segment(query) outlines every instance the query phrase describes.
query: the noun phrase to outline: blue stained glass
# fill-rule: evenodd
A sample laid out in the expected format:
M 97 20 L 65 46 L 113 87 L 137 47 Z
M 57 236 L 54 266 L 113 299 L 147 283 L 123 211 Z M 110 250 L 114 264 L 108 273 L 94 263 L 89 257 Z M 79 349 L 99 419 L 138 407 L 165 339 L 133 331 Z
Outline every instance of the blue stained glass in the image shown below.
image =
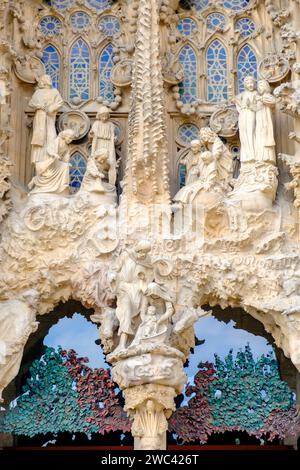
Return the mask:
M 210 45 L 207 51 L 207 79 L 208 101 L 213 102 L 217 102 L 229 99 L 228 98 L 228 91 L 227 68 L 227 55 L 226 50 L 222 43 L 218 40 L 214 40 Z
M 209 30 L 214 30 L 212 31 L 219 30 L 224 30 L 226 26 L 226 19 L 224 15 L 220 13 L 215 12 L 207 16 L 207 26 Z
M 99 12 L 103 11 L 107 9 L 113 5 L 113 0 L 85 0 L 86 6 L 95 8 Z
M 199 128 L 194 124 L 190 123 L 186 123 L 186 124 L 181 125 L 178 130 L 179 140 L 187 145 L 188 145 L 192 142 L 191 141 L 199 138 Z
M 244 77 L 251 75 L 255 78 L 257 78 L 257 61 L 256 56 L 252 48 L 247 44 L 240 50 L 237 60 L 238 78 L 238 89 L 240 93 L 244 91 Z
M 234 11 L 240 11 L 244 9 L 249 5 L 250 1 L 251 0 L 228 0 L 224 1 L 224 7 L 230 9 Z
M 87 101 L 90 97 L 90 56 L 89 49 L 87 45 L 82 39 L 78 39 L 72 47 L 70 57 L 70 86 L 69 95 L 70 99 L 79 98 L 80 101 Z
M 256 28 L 255 24 L 251 19 L 247 18 L 242 18 L 238 20 L 235 25 L 235 30 L 239 32 L 241 36 L 245 38 L 248 37 L 255 32 Z
M 71 15 L 70 19 L 72 27 L 75 31 L 81 31 L 85 30 L 89 27 L 90 23 L 90 18 L 88 14 L 82 11 L 77 11 Z
M 185 77 L 182 83 L 181 81 L 180 87 L 181 101 L 185 104 L 194 102 L 198 97 L 198 91 L 197 68 L 197 59 L 196 54 L 192 47 L 187 44 L 180 50 L 179 57 L 179 61 L 183 68 Z
M 193 19 L 189 18 L 183 18 L 178 22 L 177 27 L 180 33 L 185 36 L 188 37 L 192 36 L 195 31 L 197 31 L 198 27 L 196 22 Z
M 50 0 L 46 3 L 48 3 L 54 8 L 55 8 L 59 10 L 65 10 L 70 7 L 74 5 L 76 0 Z
M 57 18 L 53 16 L 45 16 L 40 22 L 40 29 L 43 35 L 46 36 L 56 36 L 60 33 L 62 25 L 61 21 Z
M 48 44 L 43 50 L 42 62 L 44 63 L 46 74 L 50 75 L 52 80 L 53 87 L 57 88 L 58 90 L 60 87 L 60 56 L 56 48 L 51 44 Z
M 186 182 L 186 176 L 187 172 L 186 165 L 180 164 L 179 165 L 179 182 L 180 188 L 184 187 Z
M 190 0 L 188 3 L 191 5 L 189 6 L 195 7 L 197 11 L 201 11 L 205 9 L 208 5 L 209 4 L 209 0 Z
M 70 189 L 71 193 L 74 193 L 78 191 L 81 186 L 83 178 L 85 174 L 87 166 L 87 163 L 85 159 L 80 152 L 76 151 L 72 156 L 70 160 Z
M 113 58 L 113 44 L 108 44 L 101 54 L 99 60 L 99 95 L 105 100 L 109 102 L 113 102 L 115 97 L 114 92 L 114 86 L 111 81 L 111 77 L 112 69 L 114 65 Z
M 107 37 L 111 37 L 115 36 L 119 34 L 121 30 L 121 26 L 119 21 L 116 17 L 109 15 L 100 19 L 99 24 L 99 30 Z

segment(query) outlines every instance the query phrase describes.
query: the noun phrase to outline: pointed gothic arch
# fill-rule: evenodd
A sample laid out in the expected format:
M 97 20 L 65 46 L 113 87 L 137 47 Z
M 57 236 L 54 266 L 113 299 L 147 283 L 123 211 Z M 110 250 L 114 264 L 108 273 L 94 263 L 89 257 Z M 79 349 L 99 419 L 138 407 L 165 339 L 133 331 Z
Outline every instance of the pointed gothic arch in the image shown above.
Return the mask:
M 207 48 L 206 55 L 207 88 L 207 100 L 210 102 L 215 102 L 226 101 L 228 98 L 228 59 L 227 50 L 225 46 L 222 41 L 218 38 L 214 38 L 209 44 Z
M 51 42 L 43 48 L 43 54 L 41 59 L 44 64 L 45 70 L 47 74 L 51 77 L 54 88 L 60 89 L 61 85 L 61 57 L 59 52 L 55 46 Z
M 88 45 L 85 40 L 80 37 L 73 43 L 70 50 L 69 63 L 69 86 L 68 95 L 70 100 L 89 101 L 91 93 L 90 88 L 90 79 L 91 57 L 90 50 Z
M 244 79 L 247 75 L 251 75 L 257 78 L 257 59 L 256 54 L 252 47 L 247 43 L 240 49 L 237 58 L 237 62 L 238 84 L 238 92 L 240 93 L 244 91 Z
M 183 80 L 180 85 L 180 89 L 181 101 L 185 104 L 194 102 L 198 97 L 199 94 L 198 89 L 198 62 L 197 55 L 194 49 L 190 44 L 186 44 L 180 49 L 179 54 L 179 61 L 183 68 L 185 76 Z

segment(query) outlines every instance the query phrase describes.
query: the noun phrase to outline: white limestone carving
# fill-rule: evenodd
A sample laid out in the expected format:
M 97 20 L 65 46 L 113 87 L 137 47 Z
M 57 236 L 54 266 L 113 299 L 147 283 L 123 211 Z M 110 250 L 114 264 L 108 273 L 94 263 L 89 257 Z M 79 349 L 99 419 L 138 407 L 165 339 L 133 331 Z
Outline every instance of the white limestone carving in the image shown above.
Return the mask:
M 117 168 L 115 146 L 115 131 L 114 124 L 109 121 L 110 114 L 108 107 L 102 106 L 97 114 L 97 118 L 95 123 L 93 125 L 90 134 L 93 140 L 92 145 L 92 149 L 91 154 L 94 159 L 102 155 L 103 155 L 103 150 L 106 150 L 107 154 L 108 172 L 108 181 L 110 185 L 115 186 L 116 182 L 117 174 Z
M 109 162 L 109 156 L 107 148 L 99 148 L 97 152 L 91 155 L 88 161 L 86 172 L 83 179 L 81 187 L 79 191 L 81 193 L 90 193 L 94 205 L 99 204 L 116 204 L 117 200 L 116 190 L 115 185 L 113 185 L 106 180 L 111 176 L 110 172 L 111 166 Z
M 24 347 L 30 335 L 37 330 L 38 324 L 35 320 L 37 311 L 38 295 L 37 291 L 33 290 L 27 290 L 21 294 L 19 299 L 4 301 L 0 302 L 0 388 L 0 403 L 2 400 L 2 393 L 5 388 L 17 374 L 22 360 Z
M 33 132 L 31 144 L 32 146 L 31 160 L 33 164 L 45 161 L 48 157 L 47 153 L 49 148 L 53 143 L 57 136 L 55 125 L 56 117 L 58 110 L 63 106 L 63 100 L 58 90 L 53 88 L 51 77 L 47 75 L 44 75 L 38 79 L 38 87 L 28 105 L 35 111 L 35 115 L 33 125 Z
M 47 158 L 42 161 L 36 161 L 35 165 L 36 169 L 36 174 L 28 185 L 31 195 L 42 194 L 69 194 L 69 168 L 70 150 L 69 145 L 75 137 L 75 132 L 71 129 L 68 130 L 62 131 L 54 141 L 55 142 L 50 143 L 47 150 Z
M 272 108 L 274 108 L 276 101 L 275 97 L 272 95 L 269 83 L 265 80 L 258 81 L 258 95 L 256 99 L 257 103 L 256 114 L 255 148 L 255 160 L 276 164 L 276 153 L 275 148 L 276 144 L 274 136 L 274 132 L 272 112 Z
M 229 151 L 217 135 L 209 128 L 202 128 L 200 131 L 200 143 L 206 148 L 201 153 L 198 145 L 195 151 L 199 150 L 194 159 L 195 164 L 192 169 L 193 175 L 197 175 L 197 178 L 194 177 L 190 178 L 191 170 L 188 171 L 187 185 L 180 190 L 176 195 L 174 199 L 176 205 L 192 204 L 198 206 L 208 207 L 212 206 L 222 199 L 226 193 L 230 189 L 229 184 L 232 177 L 232 157 Z
M 118 346 L 118 350 L 126 349 L 129 337 L 134 336 L 136 331 L 134 323 L 140 312 L 140 306 L 148 285 L 153 275 L 149 257 L 149 253 L 151 249 L 151 244 L 146 240 L 139 242 L 135 249 L 125 250 L 116 261 L 114 265 L 114 271 L 111 272 L 110 278 L 113 292 L 117 293 L 117 304 L 116 313 L 119 323 L 119 331 L 120 341 Z
M 240 160 L 242 164 L 256 160 L 255 159 L 255 142 L 256 120 L 257 98 L 258 94 L 256 88 L 256 82 L 254 78 L 250 76 L 247 76 L 244 81 L 245 91 L 234 99 L 234 103 L 236 104 L 239 115 L 239 131 L 241 146 Z

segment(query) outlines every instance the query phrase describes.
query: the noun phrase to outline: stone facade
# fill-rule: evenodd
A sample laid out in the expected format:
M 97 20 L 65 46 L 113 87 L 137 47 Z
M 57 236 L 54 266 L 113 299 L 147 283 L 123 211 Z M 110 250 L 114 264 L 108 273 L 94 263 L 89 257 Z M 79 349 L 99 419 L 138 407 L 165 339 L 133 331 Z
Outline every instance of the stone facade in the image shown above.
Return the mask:
M 166 421 L 174 408 L 174 397 L 181 392 L 186 380 L 182 367 L 194 345 L 194 322 L 211 313 L 201 309 L 203 305 L 240 308 L 259 321 L 290 360 L 300 371 L 300 269 L 299 246 L 300 165 L 299 68 L 300 7 L 298 1 L 249 1 L 244 9 L 237 11 L 209 2 L 180 2 L 176 0 L 127 0 L 99 2 L 79 1 L 54 2 L 1 0 L 0 6 L 1 23 L 6 26 L 0 30 L 0 210 L 1 232 L 0 257 L 0 393 L 17 375 L 27 338 L 38 328 L 36 315 L 50 315 L 58 304 L 73 299 L 94 310 L 91 320 L 99 325 L 100 337 L 116 382 L 124 392 L 126 409 L 133 420 L 132 432 L 138 449 L 163 449 L 166 444 Z M 69 191 L 69 161 L 77 151 L 88 160 L 79 191 Z M 213 54 L 218 54 L 219 66 L 229 73 L 222 86 L 215 86 Z M 189 88 L 191 79 L 183 55 L 197 56 L 196 85 Z M 112 49 L 114 53 L 110 74 L 111 90 L 102 75 L 104 59 Z M 246 53 L 257 60 L 258 83 L 250 69 L 243 70 L 242 58 Z M 183 164 L 187 168 L 186 185 L 180 189 L 178 175 Z M 51 68 L 44 54 L 58 54 Z M 246 32 L 242 29 L 244 18 L 249 20 Z M 223 40 L 229 45 L 225 61 Z M 194 132 L 192 143 L 184 131 Z M 54 68 L 56 59 L 61 61 L 59 70 Z M 189 89 L 194 93 L 191 99 L 186 95 Z M 81 73 L 77 73 L 79 58 Z

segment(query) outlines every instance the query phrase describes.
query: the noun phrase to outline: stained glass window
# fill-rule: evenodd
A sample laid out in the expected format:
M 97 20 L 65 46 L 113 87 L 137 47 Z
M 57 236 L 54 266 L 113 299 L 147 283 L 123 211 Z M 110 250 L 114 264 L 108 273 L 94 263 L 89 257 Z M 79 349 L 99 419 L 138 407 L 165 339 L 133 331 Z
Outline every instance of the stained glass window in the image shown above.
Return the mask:
M 197 99 L 198 95 L 197 69 L 197 58 L 195 52 L 191 46 L 187 44 L 180 51 L 179 56 L 179 60 L 183 68 L 185 75 L 183 82 L 181 82 L 180 87 L 181 100 L 184 104 L 193 102 Z
M 82 154 L 77 151 L 72 156 L 70 160 L 70 189 L 71 193 L 74 193 L 78 191 L 81 186 L 82 181 L 86 171 L 87 163 L 85 159 L 82 155 Z
M 109 15 L 100 19 L 99 24 L 99 29 L 104 35 L 108 37 L 112 37 L 117 35 L 119 34 L 121 30 L 121 26 L 119 21 L 116 17 Z
M 216 13 L 211 13 L 211 14 L 207 16 L 207 25 L 208 29 L 213 31 L 218 30 L 224 30 L 226 26 L 226 19 L 224 15 L 220 13 L 214 12 Z
M 111 81 L 112 66 L 114 66 L 113 57 L 113 44 L 108 44 L 101 54 L 99 60 L 99 96 L 100 96 L 109 102 L 112 102 L 114 99 L 114 87 Z
M 52 80 L 53 87 L 57 88 L 58 90 L 60 87 L 60 56 L 56 48 L 51 44 L 48 44 L 43 50 L 42 62 L 44 63 L 46 74 L 50 75 Z
M 217 102 L 227 100 L 228 96 L 227 64 L 227 57 L 226 50 L 223 44 L 218 40 L 214 40 L 210 45 L 207 51 L 207 79 L 208 101 L 213 102 Z
M 245 38 L 248 37 L 255 32 L 256 28 L 255 24 L 251 19 L 247 18 L 242 18 L 238 20 L 235 25 L 235 30 L 239 32 L 241 36 Z
M 194 124 L 190 123 L 186 123 L 182 125 L 181 125 L 178 130 L 178 134 L 180 141 L 187 145 L 188 145 L 192 142 L 191 141 L 199 138 L 199 128 Z
M 183 18 L 178 22 L 177 27 L 180 33 L 185 36 L 188 37 L 192 36 L 194 32 L 198 29 L 197 24 L 193 19 L 189 18 Z
M 47 3 L 51 5 L 53 7 L 59 10 L 65 10 L 70 7 L 74 5 L 76 0 L 48 0 Z
M 71 15 L 70 19 L 72 27 L 75 31 L 81 31 L 85 30 L 89 27 L 90 23 L 90 18 L 88 14 L 82 11 L 77 11 Z
M 187 172 L 186 165 L 180 164 L 179 165 L 179 170 L 178 168 L 179 174 L 179 184 L 181 189 L 184 185 L 185 187 L 186 180 L 186 176 Z
M 192 7 L 194 6 L 198 12 L 199 11 L 204 10 L 208 5 L 209 4 L 209 0 L 189 0 L 185 2 L 183 2 L 187 4 L 186 6 Z
M 256 56 L 252 48 L 247 44 L 240 50 L 237 60 L 238 78 L 238 88 L 239 92 L 244 92 L 244 78 L 249 75 L 251 75 L 257 79 L 257 61 Z
M 228 0 L 224 1 L 224 7 L 230 9 L 234 11 L 240 11 L 244 9 L 249 5 L 250 1 L 251 0 Z
M 85 101 L 89 99 L 90 95 L 90 58 L 89 49 L 86 43 L 82 39 L 78 39 L 72 47 L 70 57 L 70 86 L 69 95 L 70 99 L 78 98 L 81 101 Z
M 103 11 L 108 8 L 113 4 L 113 0 L 85 0 L 85 2 L 87 6 L 95 8 L 99 12 Z
M 44 36 L 56 36 L 60 33 L 62 25 L 61 21 L 57 18 L 53 16 L 45 16 L 40 22 L 40 27 L 41 31 Z

